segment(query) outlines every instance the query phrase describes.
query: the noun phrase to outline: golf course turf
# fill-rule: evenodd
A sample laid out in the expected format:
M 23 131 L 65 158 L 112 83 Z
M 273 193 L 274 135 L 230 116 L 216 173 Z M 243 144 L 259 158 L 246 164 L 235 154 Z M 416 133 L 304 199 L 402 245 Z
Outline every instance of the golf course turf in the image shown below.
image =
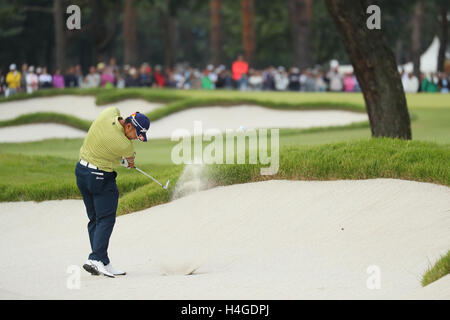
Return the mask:
M 278 174 L 271 176 L 260 176 L 260 165 L 213 165 L 207 167 L 207 177 L 213 185 L 226 185 L 274 179 L 301 180 L 326 180 L 390 178 L 428 182 L 450 186 L 450 96 L 438 94 L 407 95 L 409 109 L 412 120 L 413 141 L 383 138 L 371 139 L 368 122 L 339 127 L 304 129 L 280 129 L 280 161 Z M 11 101 L 63 94 L 74 95 L 95 95 L 98 106 L 136 97 L 148 101 L 168 103 L 163 107 L 148 113 L 149 118 L 154 121 L 176 112 L 196 107 L 219 105 L 253 104 L 269 108 L 297 110 L 324 109 L 335 109 L 365 112 L 362 94 L 268 92 L 190 91 L 135 89 L 90 89 L 86 90 L 72 89 L 58 90 L 52 89 L 38 91 L 32 95 L 19 94 L 8 99 L 0 99 L 0 111 L 4 101 Z M 39 201 L 59 199 L 81 199 L 74 177 L 75 166 L 83 139 L 53 139 L 30 143 L 0 143 L 0 201 Z M 119 168 L 117 182 L 121 196 L 119 202 L 118 215 L 130 213 L 170 201 L 174 185 L 184 169 L 171 163 L 170 151 L 176 143 L 166 139 L 158 139 L 143 145 L 136 144 L 137 166 L 161 181 L 171 180 L 168 193 L 148 178 L 135 171 Z M 46 122 L 59 123 L 87 131 L 92 122 L 60 113 L 38 112 L 20 116 L 14 119 L 0 121 L 0 127 Z M 425 286 L 450 272 L 450 251 L 426 272 L 421 283 Z

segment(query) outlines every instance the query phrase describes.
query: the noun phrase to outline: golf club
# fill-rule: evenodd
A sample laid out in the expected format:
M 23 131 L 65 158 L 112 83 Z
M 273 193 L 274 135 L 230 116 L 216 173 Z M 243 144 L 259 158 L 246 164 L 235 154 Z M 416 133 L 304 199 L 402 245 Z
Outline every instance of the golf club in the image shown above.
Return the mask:
M 167 190 L 168 184 L 169 186 L 170 179 L 168 180 L 164 186 L 157 180 L 150 175 L 146 173 L 140 169 L 136 167 L 134 168 L 146 176 L 150 178 L 161 186 L 162 188 Z

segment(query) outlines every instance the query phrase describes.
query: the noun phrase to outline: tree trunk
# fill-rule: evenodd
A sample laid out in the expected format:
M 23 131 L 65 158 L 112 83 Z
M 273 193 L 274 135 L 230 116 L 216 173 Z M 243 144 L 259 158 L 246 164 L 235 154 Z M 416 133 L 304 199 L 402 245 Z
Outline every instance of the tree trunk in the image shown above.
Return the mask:
M 172 0 L 166 0 L 166 4 L 164 10 L 160 9 L 160 13 L 162 20 L 162 24 L 165 35 L 164 38 L 164 44 L 165 52 L 164 56 L 165 62 L 165 67 L 171 68 L 174 65 L 176 57 L 175 58 L 176 29 L 177 23 L 176 18 L 176 14 L 175 5 Z
M 61 73 L 64 73 L 65 69 L 65 60 L 66 52 L 65 33 L 66 27 L 64 21 L 63 0 L 53 0 L 53 15 L 54 21 L 55 43 L 55 67 L 61 70 Z
M 212 51 L 212 57 L 211 61 L 215 66 L 219 65 L 222 61 L 221 54 L 221 40 L 222 42 L 221 35 L 221 0 L 211 0 L 210 6 L 211 20 L 211 34 L 210 38 Z
M 411 139 L 410 119 L 407 107 L 406 100 L 394 55 L 383 36 L 382 30 L 369 30 L 366 26 L 367 15 L 366 10 L 370 4 L 364 0 L 349 1 L 345 0 L 325 0 L 327 8 L 341 34 L 345 46 L 353 66 L 364 97 L 373 137 L 387 137 L 407 139 Z
M 447 47 L 448 37 L 448 29 L 447 12 L 447 8 L 445 4 L 446 3 L 442 3 L 440 8 L 441 22 L 440 41 L 440 45 L 438 57 L 438 61 L 437 68 L 438 66 L 438 71 L 442 72 L 444 71 L 445 59 L 445 52 Z
M 411 48 L 411 52 L 413 63 L 413 72 L 416 77 L 420 80 L 420 60 L 422 40 L 422 34 L 423 12 L 423 4 L 422 0 L 418 0 L 414 7 L 414 11 L 412 19 Z
M 241 0 L 242 20 L 242 26 L 243 24 L 242 30 L 243 42 L 244 54 L 245 58 L 249 65 L 253 64 L 255 48 L 255 40 L 253 20 L 254 12 L 254 7 L 253 0 Z
M 126 0 L 125 5 L 124 16 L 123 20 L 124 40 L 124 63 L 135 66 L 137 62 L 137 53 L 136 30 L 136 10 L 133 4 L 133 0 Z
M 313 10 L 313 5 L 312 0 L 288 0 L 292 42 L 293 46 L 293 59 L 294 65 L 302 69 L 312 66 L 311 35 L 311 29 Z

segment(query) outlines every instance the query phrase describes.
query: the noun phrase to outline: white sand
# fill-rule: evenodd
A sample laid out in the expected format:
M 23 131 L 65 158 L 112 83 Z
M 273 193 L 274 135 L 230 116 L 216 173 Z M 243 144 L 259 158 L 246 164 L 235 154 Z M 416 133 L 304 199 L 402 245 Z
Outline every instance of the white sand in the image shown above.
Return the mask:
M 34 124 L 22 125 L 0 128 L 0 143 L 6 142 L 7 143 L 28 142 L 54 138 L 85 138 L 86 132 L 82 130 L 74 128 L 65 125 L 50 123 L 45 123 L 43 124 Z
M 167 116 L 159 120 L 153 122 L 149 130 L 151 138 L 164 138 L 171 137 L 173 131 L 182 128 L 187 129 L 192 135 L 193 131 L 194 121 L 202 121 L 203 132 L 208 129 L 214 128 L 223 132 L 227 129 L 239 129 L 242 125 L 245 129 L 268 128 L 305 128 L 346 125 L 356 122 L 366 121 L 368 119 L 367 114 L 347 111 L 333 110 L 277 110 L 256 106 L 240 105 L 242 106 L 222 107 L 216 106 L 195 108 L 184 110 Z
M 388 179 L 353 181 L 273 181 L 221 187 L 199 192 L 171 202 L 136 213 L 118 217 L 112 238 L 109 252 L 113 264 L 128 271 L 128 275 L 114 279 L 92 276 L 81 269 L 81 288 L 69 290 L 66 285 L 70 275 L 65 272 L 70 265 L 82 265 L 90 252 L 86 227 L 87 219 L 82 201 L 76 200 L 52 201 L 40 203 L 0 203 L 0 298 L 119 299 L 348 299 L 379 299 L 406 298 L 417 295 L 450 299 L 447 277 L 426 288 L 421 288 L 420 280 L 427 267 L 448 250 L 450 242 L 450 188 L 431 184 Z M 367 267 L 377 265 L 381 272 L 381 289 L 367 289 Z M 198 267 L 195 275 L 161 275 L 165 273 L 182 274 Z
M 297 110 L 275 110 L 256 106 L 240 105 L 242 106 L 222 107 L 214 106 L 208 107 L 194 108 L 174 113 L 156 121 L 152 122 L 149 132 L 149 138 L 170 138 L 174 130 L 183 128 L 193 133 L 194 121 L 202 121 L 203 133 L 208 129 L 218 129 L 223 132 L 227 129 L 239 129 L 241 126 L 246 129 L 267 128 L 307 128 L 342 125 L 346 125 L 356 122 L 366 121 L 368 118 L 366 114 L 346 111 L 332 110 L 303 111 Z M 38 112 L 54 112 L 73 115 L 82 119 L 93 120 L 107 107 L 116 106 L 124 117 L 136 111 L 147 112 L 160 108 L 164 104 L 152 103 L 137 99 L 131 99 L 104 106 L 95 106 L 95 97 L 85 96 L 56 96 L 9 102 L 0 104 L 0 120 L 14 119 L 18 116 Z M 15 129 L 5 128 L 0 128 L 0 142 L 36 141 L 50 138 L 83 137 L 67 126 L 67 133 L 61 132 L 62 125 L 57 130 L 53 130 L 54 126 L 49 126 L 49 130 L 44 132 L 41 125 L 29 125 L 26 129 L 32 133 L 32 138 L 27 140 L 25 136 L 18 139 L 15 134 Z
M 46 97 L 29 99 L 2 103 L 0 105 L 0 120 L 6 120 L 15 118 L 21 115 L 39 112 L 54 112 L 64 114 L 72 115 L 82 119 L 91 120 L 95 120 L 98 115 L 107 107 L 114 106 L 118 108 L 123 116 L 127 116 L 137 111 L 145 113 L 149 112 L 164 105 L 159 103 L 151 103 L 141 99 L 130 99 L 123 101 L 117 102 L 102 106 L 95 105 L 95 97 L 89 96 L 76 96 L 66 95 L 64 96 Z

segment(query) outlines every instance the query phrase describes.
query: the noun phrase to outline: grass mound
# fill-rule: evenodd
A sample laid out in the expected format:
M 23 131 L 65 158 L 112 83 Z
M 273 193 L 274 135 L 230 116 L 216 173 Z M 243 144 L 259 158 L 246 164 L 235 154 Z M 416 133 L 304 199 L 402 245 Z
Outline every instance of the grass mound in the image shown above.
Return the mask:
M 437 261 L 433 267 L 428 268 L 428 269 L 422 279 L 422 286 L 425 286 L 443 277 L 448 274 L 450 274 L 450 251 L 448 251 L 446 255 L 442 256 L 439 261 Z
M 273 176 L 260 176 L 260 168 L 264 165 L 215 165 L 210 168 L 210 176 L 216 185 L 224 185 L 260 181 L 272 179 L 309 180 L 365 179 L 376 178 L 392 178 L 435 183 L 450 186 L 450 168 L 448 164 L 450 160 L 450 149 L 448 145 L 442 146 L 432 143 L 384 138 L 377 138 L 344 143 L 323 144 L 316 146 L 293 146 L 280 149 L 280 160 L 278 173 Z

